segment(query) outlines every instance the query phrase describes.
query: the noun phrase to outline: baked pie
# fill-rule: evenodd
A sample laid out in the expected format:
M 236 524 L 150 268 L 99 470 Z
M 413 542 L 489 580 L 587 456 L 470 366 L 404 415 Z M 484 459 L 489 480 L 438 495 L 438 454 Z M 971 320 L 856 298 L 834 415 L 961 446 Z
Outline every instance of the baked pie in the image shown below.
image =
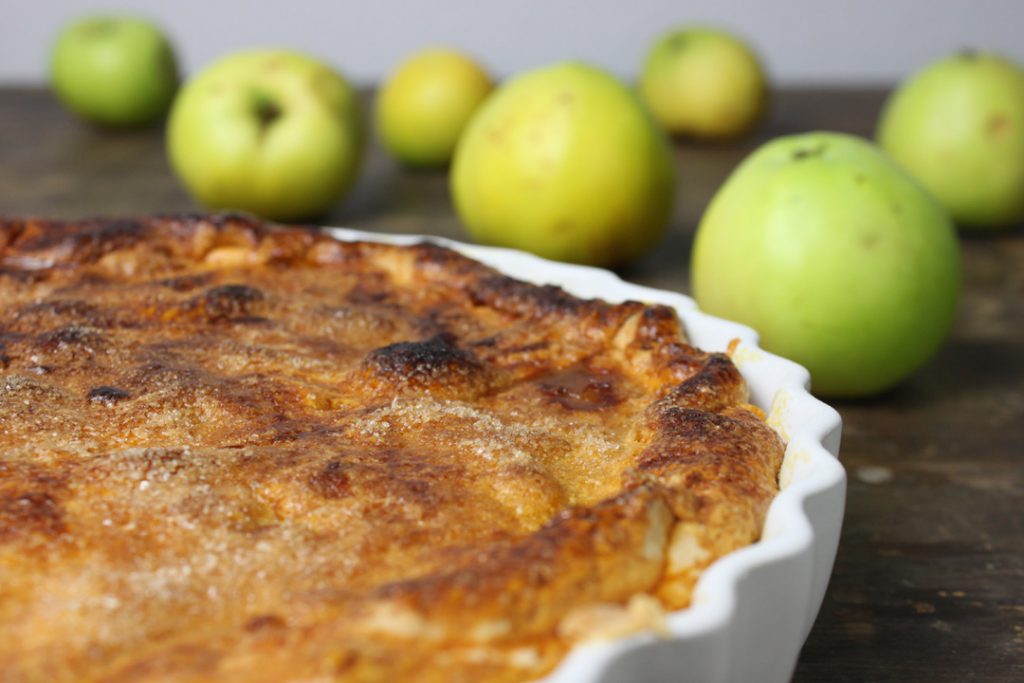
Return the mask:
M 674 311 L 666 306 L 578 299 L 557 288 L 520 282 L 443 246 L 340 241 L 312 229 L 268 225 L 237 215 L 76 221 L 0 220 L 0 681 L 246 681 L 525 681 L 544 676 L 578 641 L 662 628 L 664 612 L 687 606 L 696 579 L 715 558 L 757 540 L 777 482 L 784 444 L 748 400 L 746 385 L 727 355 L 691 348 Z

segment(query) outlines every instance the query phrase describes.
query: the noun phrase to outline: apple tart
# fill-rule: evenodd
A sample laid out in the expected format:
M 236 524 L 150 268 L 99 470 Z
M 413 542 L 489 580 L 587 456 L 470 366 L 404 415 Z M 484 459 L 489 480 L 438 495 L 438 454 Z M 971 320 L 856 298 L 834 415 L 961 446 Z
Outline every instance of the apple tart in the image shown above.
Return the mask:
M 0 672 L 4 682 L 126 681 L 525 681 L 544 676 L 578 641 L 662 628 L 664 613 L 688 605 L 696 579 L 715 558 L 757 540 L 776 483 L 785 445 L 748 400 L 746 385 L 728 356 L 691 348 L 672 308 L 577 298 L 557 288 L 518 281 L 443 246 L 341 242 L 312 229 L 269 225 L 236 215 L 66 222 L 0 220 Z

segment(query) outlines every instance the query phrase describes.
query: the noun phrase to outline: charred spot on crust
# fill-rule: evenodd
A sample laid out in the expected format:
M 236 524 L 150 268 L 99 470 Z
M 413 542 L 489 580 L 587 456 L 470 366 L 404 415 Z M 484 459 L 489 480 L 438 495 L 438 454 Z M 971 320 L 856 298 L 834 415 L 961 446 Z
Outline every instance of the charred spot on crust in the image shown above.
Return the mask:
M 212 274 L 208 273 L 201 273 L 192 275 L 182 276 L 161 280 L 157 284 L 179 292 L 186 292 L 204 286 L 209 283 L 212 278 Z
M 423 341 L 394 343 L 371 351 L 363 361 L 363 368 L 380 379 L 396 384 L 417 387 L 448 384 L 453 381 L 466 380 L 482 375 L 484 367 L 472 352 L 456 347 L 453 335 L 441 333 Z
M 250 316 L 259 303 L 263 301 L 265 297 L 261 290 L 243 284 L 228 284 L 215 287 L 208 290 L 196 300 L 197 305 L 201 306 L 208 316 L 213 319 L 237 318 Z
M 51 331 L 43 335 L 40 339 L 40 345 L 47 350 L 61 349 L 69 347 L 93 345 L 102 341 L 102 336 L 95 330 L 91 328 L 77 325 L 69 325 Z
M 116 387 L 103 385 L 95 387 L 90 390 L 87 395 L 87 399 L 91 402 L 101 404 L 109 407 L 120 401 L 130 398 L 130 394 L 126 391 Z
M 346 464 L 338 460 L 334 460 L 329 462 L 322 468 L 309 477 L 309 485 L 317 493 L 326 498 L 343 498 L 351 494 L 350 478 Z
M 0 493 L 0 541 L 20 534 L 39 533 L 49 536 L 57 536 L 67 531 L 62 508 L 53 496 L 43 491 L 20 492 L 16 491 L 11 493 Z

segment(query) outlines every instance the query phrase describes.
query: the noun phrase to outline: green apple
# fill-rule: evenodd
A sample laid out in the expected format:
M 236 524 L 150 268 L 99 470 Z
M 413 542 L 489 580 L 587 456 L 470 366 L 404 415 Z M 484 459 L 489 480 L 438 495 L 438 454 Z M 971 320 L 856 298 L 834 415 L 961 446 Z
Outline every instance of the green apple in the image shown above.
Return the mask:
M 191 193 L 206 207 L 244 210 L 270 219 L 286 221 L 307 219 L 324 214 L 350 188 L 358 173 L 363 145 L 363 122 L 356 95 L 347 81 L 332 68 L 307 56 L 283 50 L 238 52 L 212 64 L 188 82 L 174 101 L 167 128 L 167 147 L 173 169 Z
M 946 336 L 954 318 L 960 285 L 959 244 L 950 218 L 926 191 L 867 140 L 838 133 L 811 133 L 775 139 L 754 152 L 730 176 L 712 200 L 699 225 L 692 255 L 692 288 L 698 304 L 708 312 L 748 324 L 760 333 L 763 348 L 803 364 L 810 370 L 814 391 L 827 396 L 864 396 L 883 391 L 909 376 L 932 356 Z
M 758 57 L 743 40 L 723 30 L 705 27 L 683 27 L 669 32 L 656 41 L 647 56 L 640 84 L 643 98 L 657 119 L 672 133 L 707 139 L 719 139 L 736 137 L 749 131 L 758 123 L 764 112 L 767 98 L 767 81 Z
M 623 265 L 641 256 L 659 240 L 670 219 L 675 187 L 675 170 L 669 142 L 631 91 L 616 78 L 599 69 L 579 63 L 562 63 L 521 74 L 497 89 L 474 116 L 457 146 L 450 178 L 456 208 L 469 233 L 480 242 L 526 250 L 552 259 L 604 266 Z
M 80 116 L 99 123 L 115 126 L 131 126 L 153 122 L 166 114 L 178 84 L 177 67 L 172 47 L 160 29 L 145 20 L 123 16 L 95 16 L 78 20 L 68 25 L 60 32 L 51 54 L 50 73 L 52 87 L 60 100 Z
M 964 228 L 994 229 L 1019 225 L 1024 219 L 1024 69 L 997 55 L 965 52 L 935 62 L 910 78 L 891 95 L 882 112 L 877 137 L 882 147 L 924 185 Z
M 481 67 L 467 56 L 449 49 L 432 49 L 415 54 L 400 65 L 384 84 L 378 96 L 376 114 L 377 128 L 384 146 L 403 163 L 410 166 L 439 166 L 449 163 L 459 137 L 471 117 L 493 88 L 492 80 Z

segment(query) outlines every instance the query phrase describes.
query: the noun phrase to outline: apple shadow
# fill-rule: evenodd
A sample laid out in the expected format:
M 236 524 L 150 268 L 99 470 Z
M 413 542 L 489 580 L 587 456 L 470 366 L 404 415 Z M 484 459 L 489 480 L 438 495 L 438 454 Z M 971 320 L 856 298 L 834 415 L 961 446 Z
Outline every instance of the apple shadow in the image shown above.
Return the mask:
M 842 412 L 846 409 L 867 410 L 876 408 L 885 410 L 927 412 L 951 401 L 970 401 L 972 397 L 987 395 L 992 396 L 1024 395 L 1024 359 L 1021 355 L 1019 345 L 1010 340 L 954 339 L 948 341 L 926 365 L 905 381 L 883 393 L 868 397 L 835 399 L 827 396 L 821 397 Z M 971 406 L 965 406 L 965 412 L 970 413 Z

